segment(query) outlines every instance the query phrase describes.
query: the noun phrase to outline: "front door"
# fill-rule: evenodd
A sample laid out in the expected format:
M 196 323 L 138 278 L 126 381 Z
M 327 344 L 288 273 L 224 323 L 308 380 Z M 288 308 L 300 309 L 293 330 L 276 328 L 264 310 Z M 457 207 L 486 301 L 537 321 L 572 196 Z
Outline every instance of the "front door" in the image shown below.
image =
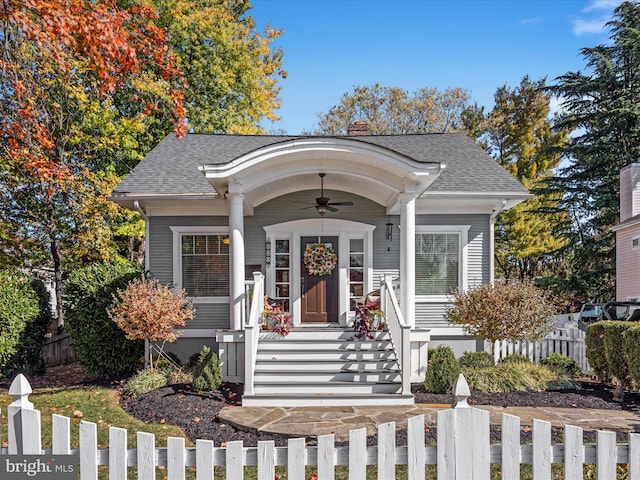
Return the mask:
M 339 287 L 339 278 L 337 264 L 330 274 L 318 276 L 310 274 L 304 263 L 304 250 L 315 243 L 325 243 L 337 253 L 338 249 L 338 236 L 316 236 L 314 237 L 301 237 L 301 323 L 338 323 Z

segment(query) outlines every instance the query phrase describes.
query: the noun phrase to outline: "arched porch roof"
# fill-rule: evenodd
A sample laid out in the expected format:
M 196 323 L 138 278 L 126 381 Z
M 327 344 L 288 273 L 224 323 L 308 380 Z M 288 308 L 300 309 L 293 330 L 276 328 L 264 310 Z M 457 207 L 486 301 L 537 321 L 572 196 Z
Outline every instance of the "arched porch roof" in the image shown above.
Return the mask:
M 422 194 L 438 176 L 444 167 L 440 162 L 420 162 L 381 146 L 344 138 L 314 137 L 294 139 L 256 149 L 224 164 L 208 164 L 201 167 L 201 171 L 220 195 L 230 192 L 243 194 L 248 208 L 253 208 L 273 198 L 296 191 L 318 189 L 320 184 L 318 173 L 326 173 L 325 188 L 350 192 L 372 200 L 386 207 L 389 212 L 396 210 L 400 194 L 408 193 L 416 197 Z

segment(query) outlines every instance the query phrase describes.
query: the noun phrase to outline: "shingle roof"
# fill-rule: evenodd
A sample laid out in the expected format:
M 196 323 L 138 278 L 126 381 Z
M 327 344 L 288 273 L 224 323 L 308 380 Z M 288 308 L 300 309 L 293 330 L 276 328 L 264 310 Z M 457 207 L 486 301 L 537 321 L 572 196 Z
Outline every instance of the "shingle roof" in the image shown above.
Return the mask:
M 243 155 L 264 147 L 307 137 L 293 136 L 271 136 L 188 134 L 181 140 L 171 133 L 151 151 L 116 188 L 114 194 L 209 194 L 215 191 L 198 168 L 204 165 L 224 165 Z M 442 163 L 447 167 L 429 188 L 429 192 L 494 192 L 527 193 L 525 188 L 489 156 L 472 140 L 462 133 L 432 134 L 339 137 L 380 146 L 396 152 L 421 163 Z

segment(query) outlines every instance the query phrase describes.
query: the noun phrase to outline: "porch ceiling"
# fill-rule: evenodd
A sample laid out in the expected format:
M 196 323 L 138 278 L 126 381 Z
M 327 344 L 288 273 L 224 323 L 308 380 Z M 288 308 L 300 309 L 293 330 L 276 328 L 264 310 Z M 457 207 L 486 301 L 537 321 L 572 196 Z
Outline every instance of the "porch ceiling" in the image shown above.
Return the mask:
M 224 165 L 205 165 L 201 169 L 208 180 L 221 195 L 230 190 L 243 193 L 249 206 L 254 207 L 279 196 L 301 190 L 318 190 L 320 186 L 319 173 L 326 173 L 324 189 L 347 191 L 367 198 L 390 209 L 396 204 L 401 193 L 408 192 L 418 196 L 437 178 L 443 167 L 440 163 L 424 163 L 415 161 L 388 149 L 347 139 L 337 139 L 307 138 L 271 146 L 252 152 Z

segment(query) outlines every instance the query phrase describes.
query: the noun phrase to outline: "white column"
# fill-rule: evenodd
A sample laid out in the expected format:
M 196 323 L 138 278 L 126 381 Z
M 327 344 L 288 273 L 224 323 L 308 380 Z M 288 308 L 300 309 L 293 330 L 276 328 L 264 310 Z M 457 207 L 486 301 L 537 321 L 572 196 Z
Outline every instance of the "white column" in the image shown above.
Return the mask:
M 400 222 L 401 227 L 400 256 L 400 306 L 406 323 L 413 328 L 415 325 L 415 195 L 406 193 L 401 195 L 400 201 L 401 205 Z
M 233 330 L 239 330 L 243 329 L 242 320 L 242 310 L 244 307 L 244 299 L 245 291 L 244 284 L 245 278 L 244 227 L 243 207 L 244 197 L 243 193 L 234 190 L 230 184 L 227 197 L 229 200 L 229 225 L 230 247 L 230 328 Z

